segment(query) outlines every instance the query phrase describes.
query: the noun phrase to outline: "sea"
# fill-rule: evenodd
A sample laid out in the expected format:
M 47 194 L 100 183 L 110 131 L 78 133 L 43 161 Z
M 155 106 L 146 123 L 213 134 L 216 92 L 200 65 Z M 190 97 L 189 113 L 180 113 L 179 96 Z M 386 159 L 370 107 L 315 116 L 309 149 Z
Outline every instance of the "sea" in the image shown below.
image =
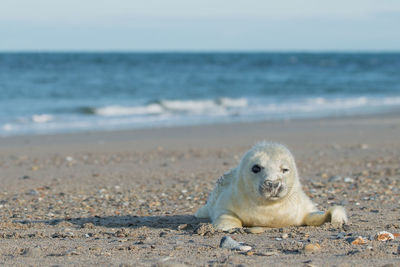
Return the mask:
M 205 53 L 66 53 L 0 53 L 0 136 L 5 136 L 146 128 L 153 128 L 223 123 L 350 116 L 394 111 L 400 109 L 400 53 Z

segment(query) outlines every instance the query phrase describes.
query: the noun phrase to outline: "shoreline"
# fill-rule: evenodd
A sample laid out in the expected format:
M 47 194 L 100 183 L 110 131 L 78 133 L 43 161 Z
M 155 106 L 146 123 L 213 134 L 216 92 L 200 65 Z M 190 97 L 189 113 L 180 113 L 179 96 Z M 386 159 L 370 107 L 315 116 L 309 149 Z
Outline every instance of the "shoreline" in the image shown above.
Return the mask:
M 396 109 L 388 112 L 343 116 L 333 116 L 317 118 L 306 118 L 286 119 L 266 120 L 242 122 L 203 123 L 205 124 L 152 127 L 104 130 L 84 131 L 57 133 L 35 134 L 4 136 L 0 136 L 0 145 L 15 144 L 22 140 L 36 142 L 40 142 L 39 139 L 45 139 L 54 140 L 54 142 L 59 142 L 65 137 L 73 140 L 86 142 L 91 141 L 89 136 L 97 136 L 100 138 L 106 138 L 111 135 L 116 135 L 122 138 L 128 138 L 130 134 L 136 139 L 143 139 L 150 135 L 155 135 L 152 137 L 157 137 L 159 132 L 166 132 L 166 138 L 172 134 L 176 135 L 180 132 L 188 132 L 190 136 L 194 136 L 197 130 L 205 130 L 206 132 L 215 131 L 219 131 L 223 129 L 237 129 L 243 127 L 272 127 L 276 126 L 280 127 L 291 124 L 295 125 L 310 124 L 325 124 L 330 123 L 349 124 L 369 124 L 373 121 L 377 121 L 396 124 L 400 122 L 400 109 Z M 202 133 L 199 137 L 202 138 Z

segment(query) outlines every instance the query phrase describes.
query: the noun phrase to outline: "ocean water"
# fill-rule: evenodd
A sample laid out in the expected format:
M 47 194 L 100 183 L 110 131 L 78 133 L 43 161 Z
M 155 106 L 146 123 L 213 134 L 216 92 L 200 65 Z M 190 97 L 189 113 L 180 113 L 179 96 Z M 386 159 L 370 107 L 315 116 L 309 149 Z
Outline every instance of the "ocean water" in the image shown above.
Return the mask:
M 250 121 L 292 119 L 318 117 L 343 116 L 391 111 L 400 108 L 400 53 L 210 53 L 0 53 L 0 136 L 138 128 Z

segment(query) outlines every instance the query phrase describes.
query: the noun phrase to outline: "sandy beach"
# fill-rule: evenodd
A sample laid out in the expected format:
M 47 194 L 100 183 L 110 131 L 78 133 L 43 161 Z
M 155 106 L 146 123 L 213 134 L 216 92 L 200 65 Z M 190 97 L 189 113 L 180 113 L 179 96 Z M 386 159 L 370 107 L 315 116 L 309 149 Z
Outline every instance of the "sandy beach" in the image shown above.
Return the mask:
M 396 114 L 340 118 L 229 124 L 107 132 L 11 137 L 0 138 L 0 265 L 33 266 L 246 266 L 400 266 L 400 115 Z M 264 140 L 286 144 L 295 156 L 305 192 L 324 210 L 335 204 L 344 205 L 348 213 L 350 224 L 338 228 L 328 223 L 320 227 L 293 227 L 269 230 L 259 234 L 247 234 L 245 229 L 227 233 L 215 231 L 208 222 L 198 220 L 192 215 L 203 204 L 219 176 L 237 164 L 243 154 L 255 143 Z M 250 252 L 244 253 L 219 247 L 220 239 L 227 235 L 254 248 Z M 380 230 L 396 234 L 393 241 L 377 241 L 375 236 Z M 318 244 L 314 252 L 304 248 L 309 244 Z M 364 245 L 354 242 L 359 235 L 364 239 Z

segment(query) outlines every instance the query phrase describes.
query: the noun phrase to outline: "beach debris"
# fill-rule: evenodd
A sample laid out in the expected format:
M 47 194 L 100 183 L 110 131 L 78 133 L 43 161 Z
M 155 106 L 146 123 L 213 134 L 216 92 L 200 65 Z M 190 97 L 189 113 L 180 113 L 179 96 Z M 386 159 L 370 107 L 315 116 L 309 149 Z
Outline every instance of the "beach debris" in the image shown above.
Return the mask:
M 321 246 L 317 243 L 309 243 L 311 244 L 307 244 L 304 248 L 304 251 L 307 252 L 315 252 L 320 250 L 321 248 Z
M 35 165 L 31 167 L 32 172 L 33 171 L 35 171 L 39 170 L 39 166 Z
M 386 241 L 393 240 L 395 238 L 393 234 L 389 232 L 385 231 L 380 231 L 382 232 L 378 232 L 375 236 L 375 238 L 376 240 L 385 242 Z
M 33 196 L 39 195 L 39 192 L 36 190 L 33 189 L 29 191 L 25 194 L 30 195 L 35 195 Z
M 250 228 L 245 228 L 245 232 L 247 233 L 256 234 L 264 233 L 267 229 L 266 227 L 248 227 Z
M 41 249 L 38 247 L 35 247 L 31 248 L 27 248 L 23 250 L 21 254 L 22 256 L 31 257 L 40 257 L 42 253 Z
M 337 175 L 335 175 L 330 177 L 329 176 L 328 182 L 332 183 L 333 182 L 338 182 L 342 180 L 342 177 Z
M 345 183 L 354 183 L 355 180 L 353 178 L 349 177 L 345 177 L 344 180 Z
M 251 250 L 252 248 L 252 247 L 236 241 L 229 236 L 225 236 L 221 239 L 220 244 L 220 248 L 225 248 L 238 251 L 246 252 Z
M 367 144 L 360 144 L 359 147 L 360 149 L 364 149 L 364 150 L 369 148 L 369 145 Z
M 268 251 L 264 252 L 259 252 L 255 254 L 258 256 L 265 256 L 269 257 L 270 256 L 274 256 L 279 254 L 278 251 Z
M 179 230 L 184 230 L 188 228 L 188 224 L 181 224 L 176 228 Z
M 206 224 L 201 224 L 193 231 L 197 234 L 202 236 L 207 235 L 205 236 L 213 235 L 216 231 L 212 224 L 208 224 L 210 223 Z
M 353 245 L 363 245 L 367 243 L 367 240 L 362 237 L 363 236 L 359 236 L 356 238 L 350 238 L 346 239 L 347 241 Z

